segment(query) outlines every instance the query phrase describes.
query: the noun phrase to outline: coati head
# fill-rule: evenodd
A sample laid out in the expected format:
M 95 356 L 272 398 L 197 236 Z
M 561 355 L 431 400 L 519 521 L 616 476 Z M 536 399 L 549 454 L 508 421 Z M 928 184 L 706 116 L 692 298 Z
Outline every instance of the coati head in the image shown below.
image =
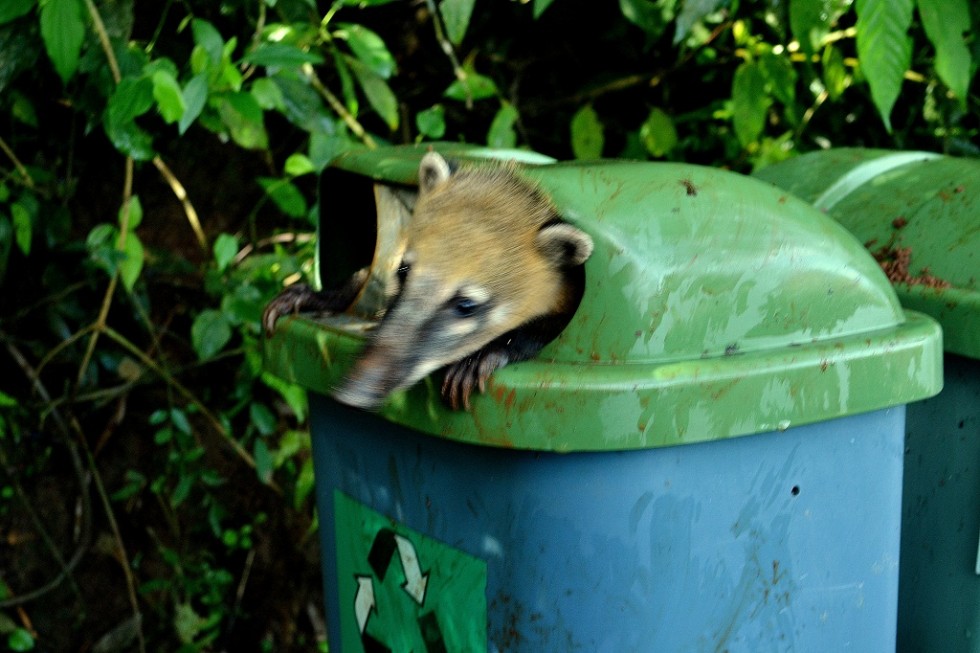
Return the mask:
M 586 233 L 561 220 L 549 199 L 507 166 L 464 167 L 454 171 L 438 153 L 425 154 L 419 168 L 419 196 L 407 232 L 405 254 L 397 272 L 397 293 L 347 380 L 334 393 L 338 400 L 357 407 L 374 408 L 392 392 L 409 386 L 433 371 L 448 366 L 443 395 L 453 407 L 468 405 L 470 391 L 482 385 L 493 370 L 512 362 L 532 357 L 564 328 L 578 304 L 584 281 L 582 265 L 592 252 L 592 240 Z

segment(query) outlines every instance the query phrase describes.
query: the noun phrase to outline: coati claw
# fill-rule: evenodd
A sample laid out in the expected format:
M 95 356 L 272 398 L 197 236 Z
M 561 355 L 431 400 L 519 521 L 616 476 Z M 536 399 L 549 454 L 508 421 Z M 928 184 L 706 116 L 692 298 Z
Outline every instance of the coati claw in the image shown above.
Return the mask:
M 369 272 L 368 268 L 362 268 L 353 274 L 343 286 L 337 289 L 316 291 L 309 286 L 301 283 L 290 285 L 268 303 L 263 312 L 261 324 L 267 337 L 272 335 L 276 322 L 280 317 L 305 311 L 338 312 L 345 310 L 354 300 L 360 290 L 367 280 Z
M 441 390 L 441 394 L 443 398 L 453 410 L 457 410 L 462 406 L 466 411 L 470 410 L 470 397 L 475 388 L 481 393 L 485 391 L 486 381 L 494 371 L 504 366 L 510 361 L 507 354 L 499 351 L 489 350 L 483 350 L 447 367 Z
M 299 313 L 316 293 L 307 284 L 294 284 L 284 289 L 280 294 L 270 301 L 263 311 L 262 320 L 262 325 L 267 337 L 271 336 L 274 331 L 276 321 L 282 316 Z

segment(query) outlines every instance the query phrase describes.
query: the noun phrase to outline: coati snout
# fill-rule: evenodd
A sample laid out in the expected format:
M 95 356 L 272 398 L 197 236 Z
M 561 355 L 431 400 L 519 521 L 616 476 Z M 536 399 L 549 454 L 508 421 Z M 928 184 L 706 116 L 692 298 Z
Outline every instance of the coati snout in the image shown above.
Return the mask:
M 511 166 L 464 166 L 454 171 L 437 152 L 424 155 L 419 168 L 419 197 L 407 229 L 405 255 L 397 269 L 393 299 L 348 377 L 333 393 L 338 401 L 361 408 L 376 408 L 390 393 L 408 387 L 435 370 L 446 368 L 441 394 L 451 408 L 469 407 L 470 394 L 477 388 L 481 391 L 492 373 L 503 366 L 533 357 L 564 328 L 577 306 L 584 286 L 583 265 L 594 248 L 590 236 L 560 218 L 550 200 L 536 187 L 517 176 Z M 305 286 L 291 286 L 271 302 L 262 317 L 265 330 L 270 333 L 278 316 L 301 310 L 344 311 L 356 295 L 358 282 L 355 277 L 344 289 L 317 293 Z

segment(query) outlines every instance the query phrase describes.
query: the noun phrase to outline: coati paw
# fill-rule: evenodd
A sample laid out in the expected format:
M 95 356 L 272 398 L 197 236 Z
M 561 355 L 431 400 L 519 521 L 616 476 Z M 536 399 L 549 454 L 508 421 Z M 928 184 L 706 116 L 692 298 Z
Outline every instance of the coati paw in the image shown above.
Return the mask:
M 262 325 L 267 337 L 272 335 L 278 318 L 286 315 L 298 313 L 316 299 L 317 293 L 306 284 L 295 284 L 285 288 L 281 293 L 270 301 L 263 311 L 262 320 Z
M 443 398 L 454 411 L 462 408 L 470 410 L 470 397 L 475 388 L 482 393 L 485 389 L 486 381 L 494 371 L 506 365 L 509 361 L 508 355 L 503 352 L 490 350 L 478 352 L 447 367 L 441 390 L 441 394 Z

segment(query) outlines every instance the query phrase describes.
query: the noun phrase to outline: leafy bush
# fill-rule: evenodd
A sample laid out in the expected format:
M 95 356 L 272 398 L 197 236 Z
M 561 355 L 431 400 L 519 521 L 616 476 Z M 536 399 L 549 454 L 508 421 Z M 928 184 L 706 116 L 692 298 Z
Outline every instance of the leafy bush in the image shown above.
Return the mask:
M 312 276 L 313 234 L 320 210 L 315 177 L 335 156 L 351 148 L 442 139 L 530 148 L 561 158 L 623 157 L 690 161 L 745 171 L 817 147 L 852 145 L 926 149 L 975 156 L 980 113 L 972 83 L 980 56 L 977 6 L 965 0 L 793 0 L 765 3 L 716 0 L 620 0 L 618 4 L 541 0 L 483 5 L 473 1 L 297 0 L 137 3 L 132 0 L 5 0 L 0 6 L 0 407 L 0 529 L 10 546 L 0 552 L 0 640 L 10 650 L 252 650 L 308 650 L 321 636 L 310 494 L 312 479 L 304 393 L 262 373 L 259 316 L 264 303 L 286 283 Z

